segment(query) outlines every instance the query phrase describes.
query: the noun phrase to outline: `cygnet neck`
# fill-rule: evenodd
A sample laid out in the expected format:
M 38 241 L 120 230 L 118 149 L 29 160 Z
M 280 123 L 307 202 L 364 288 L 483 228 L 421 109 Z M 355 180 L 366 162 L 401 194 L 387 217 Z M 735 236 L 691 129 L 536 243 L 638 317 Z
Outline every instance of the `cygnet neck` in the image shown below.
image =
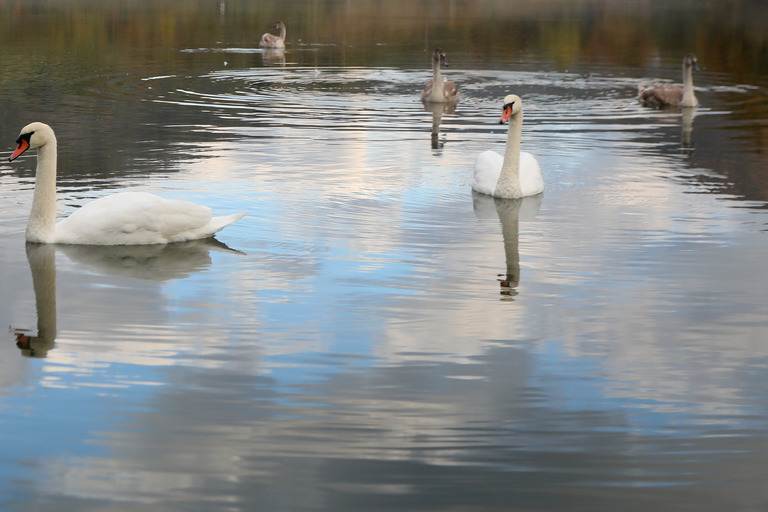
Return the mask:
M 432 66 L 433 71 L 432 94 L 432 101 L 444 101 L 444 95 L 443 78 L 441 74 L 440 68 L 441 66 L 440 62 L 440 58 L 436 58 L 438 59 L 433 59 Z
M 694 92 L 693 79 L 693 65 L 689 63 L 687 59 L 683 62 L 683 92 L 682 107 L 694 107 L 699 104 Z

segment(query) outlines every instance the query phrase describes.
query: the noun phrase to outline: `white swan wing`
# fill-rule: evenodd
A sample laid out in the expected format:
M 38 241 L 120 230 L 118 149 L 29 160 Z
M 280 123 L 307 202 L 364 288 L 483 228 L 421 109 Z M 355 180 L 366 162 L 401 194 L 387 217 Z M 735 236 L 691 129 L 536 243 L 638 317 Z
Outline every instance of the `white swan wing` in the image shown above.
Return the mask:
M 210 236 L 224 225 L 211 232 L 212 217 L 210 208 L 187 201 L 165 199 L 149 193 L 133 192 L 124 192 L 103 197 L 92 202 L 79 209 L 56 225 L 56 242 L 74 244 L 123 245 L 166 243 L 196 239 Z
M 541 193 L 544 188 L 544 183 L 539 164 L 533 155 L 527 152 L 520 152 L 520 186 L 523 197 L 535 195 Z
M 478 192 L 485 194 L 492 195 L 496 188 L 503 164 L 503 156 L 493 151 L 488 150 L 479 154 L 475 161 L 472 185 L 472 189 Z

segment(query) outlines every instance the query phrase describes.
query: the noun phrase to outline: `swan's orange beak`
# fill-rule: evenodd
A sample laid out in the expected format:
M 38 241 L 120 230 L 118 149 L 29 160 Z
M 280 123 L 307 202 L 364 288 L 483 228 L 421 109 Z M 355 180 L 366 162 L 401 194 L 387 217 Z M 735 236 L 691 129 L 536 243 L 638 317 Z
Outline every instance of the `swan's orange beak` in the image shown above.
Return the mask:
M 10 157 L 8 161 L 13 161 L 26 151 L 30 146 L 29 141 L 25 139 L 20 139 L 15 150 Z
M 24 333 L 24 331 L 18 330 L 15 332 L 16 342 L 17 347 L 21 349 L 29 348 L 31 343 L 31 337 Z
M 499 124 L 503 124 L 508 121 L 512 113 L 512 106 L 511 104 L 509 105 L 505 105 L 503 111 L 503 113 L 499 121 Z

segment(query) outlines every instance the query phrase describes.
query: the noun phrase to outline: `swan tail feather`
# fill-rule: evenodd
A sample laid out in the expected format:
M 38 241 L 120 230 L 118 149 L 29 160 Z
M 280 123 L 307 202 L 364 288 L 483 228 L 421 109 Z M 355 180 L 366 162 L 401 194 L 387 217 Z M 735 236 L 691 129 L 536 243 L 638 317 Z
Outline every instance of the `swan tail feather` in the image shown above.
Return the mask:
M 221 230 L 225 227 L 233 223 L 246 215 L 246 212 L 240 212 L 230 215 L 213 217 L 208 224 L 206 230 L 209 234 L 211 236 Z

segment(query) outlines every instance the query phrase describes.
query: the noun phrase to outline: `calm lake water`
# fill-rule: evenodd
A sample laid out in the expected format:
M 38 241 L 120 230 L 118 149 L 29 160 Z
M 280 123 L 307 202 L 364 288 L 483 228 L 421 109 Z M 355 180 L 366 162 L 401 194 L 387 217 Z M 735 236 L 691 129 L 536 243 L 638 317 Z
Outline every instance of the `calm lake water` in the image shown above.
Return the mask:
M 7 328 L 0 351 L 0 511 L 359 511 L 766 510 L 768 502 L 768 287 L 768 68 L 764 2 L 675 2 L 672 7 L 643 2 L 440 2 L 382 1 L 200 2 L 6 2 L 0 5 L 0 154 L 0 323 Z M 161 247 L 108 248 L 25 245 L 24 232 L 34 184 L 34 154 L 6 162 L 21 127 L 38 119 L 53 125 L 59 139 L 59 203 L 62 217 L 94 198 L 119 190 L 138 190 L 204 203 L 220 214 L 249 212 L 211 241 Z M 502 98 L 512 92 L 524 99 L 523 148 L 537 156 L 546 182 L 543 196 L 508 202 L 472 194 L 469 186 L 475 155 L 488 148 L 503 152 L 507 129 L 498 125 Z M 680 79 L 682 57 L 696 51 L 702 70 L 694 76 L 701 107 L 690 113 L 644 109 L 635 100 L 638 82 Z M 426 109 L 418 100 L 436 46 L 445 48 L 450 66 L 444 72 L 463 92 L 456 110 Z M 259 51 L 257 39 L 279 18 L 289 27 L 285 53 Z M 32 337 L 29 347 L 16 347 L 18 335 Z

